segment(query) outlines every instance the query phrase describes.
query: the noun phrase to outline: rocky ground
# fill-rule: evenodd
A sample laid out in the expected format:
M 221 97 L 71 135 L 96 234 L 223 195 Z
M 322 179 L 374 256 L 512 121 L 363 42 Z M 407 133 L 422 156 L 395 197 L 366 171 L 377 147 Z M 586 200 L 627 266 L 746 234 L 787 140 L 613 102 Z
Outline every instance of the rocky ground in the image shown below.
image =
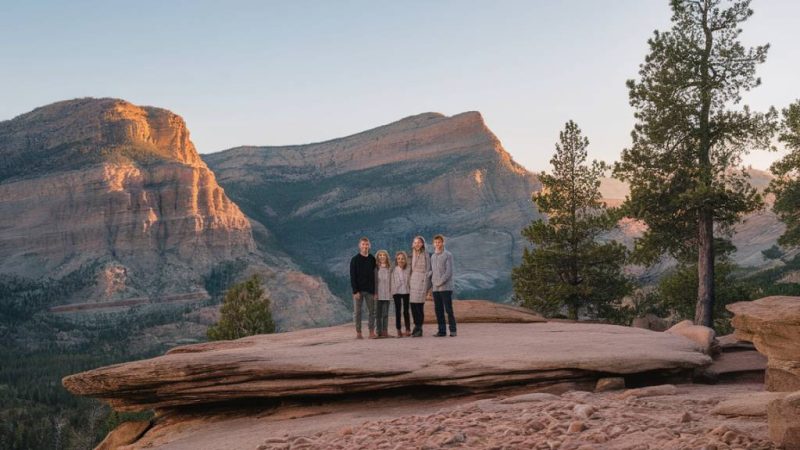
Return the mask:
M 354 426 L 348 426 L 309 435 L 288 435 L 265 440 L 258 448 L 262 450 L 312 448 L 340 449 L 359 448 L 391 449 L 408 448 L 436 449 L 442 448 L 531 449 L 720 449 L 768 449 L 775 448 L 767 439 L 765 418 L 747 418 L 727 419 L 709 414 L 709 410 L 725 396 L 737 392 L 760 388 L 756 385 L 711 387 L 693 385 L 676 388 L 674 394 L 648 397 L 615 393 L 595 394 L 573 390 L 560 396 L 549 394 L 531 394 L 499 399 L 481 400 L 438 411 L 432 414 L 404 416 L 389 420 L 370 421 Z
M 356 340 L 351 326 L 322 328 L 177 347 L 160 357 L 100 368 L 66 377 L 62 382 L 72 393 L 100 398 L 122 411 L 156 410 L 153 420 L 128 423 L 115 429 L 100 448 L 156 448 L 178 450 L 229 449 L 427 449 L 442 448 L 497 449 L 800 449 L 800 391 L 784 389 L 796 380 L 786 364 L 795 362 L 797 298 L 773 297 L 731 305 L 737 334 L 716 339 L 712 330 L 683 321 L 663 332 L 600 324 L 540 321 L 538 316 L 519 308 L 500 307 L 482 301 L 461 302 L 458 338 Z M 741 343 L 740 335 L 751 338 Z
M 131 448 L 191 449 L 216 448 L 243 449 L 405 449 L 409 448 L 564 449 L 768 449 L 778 448 L 768 441 L 766 416 L 727 417 L 711 413 L 716 406 L 732 396 L 753 394 L 764 389 L 759 383 L 720 385 L 664 385 L 648 388 L 598 393 L 570 390 L 559 395 L 518 391 L 486 398 L 471 396 L 445 399 L 385 398 L 338 404 L 296 405 L 231 416 L 222 413 L 213 420 L 208 416 L 186 414 L 172 419 L 182 425 L 179 430 L 173 425 L 156 426 Z

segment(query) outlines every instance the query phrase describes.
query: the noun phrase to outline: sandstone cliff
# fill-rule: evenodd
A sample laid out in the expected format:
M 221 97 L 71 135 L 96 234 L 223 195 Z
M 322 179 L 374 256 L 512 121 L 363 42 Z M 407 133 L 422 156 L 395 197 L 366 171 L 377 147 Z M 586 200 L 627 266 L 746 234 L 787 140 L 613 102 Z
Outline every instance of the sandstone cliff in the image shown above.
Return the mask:
M 308 290 L 307 297 L 317 297 L 324 302 L 337 302 L 320 282 L 293 271 L 290 263 L 268 268 L 257 250 L 249 220 L 218 185 L 214 175 L 198 156 L 182 118 L 164 109 L 137 106 L 118 99 L 78 99 L 45 106 L 0 124 L 0 275 L 12 275 L 26 279 L 62 278 L 81 269 L 86 275 L 85 286 L 56 303 L 97 303 L 134 298 L 161 299 L 192 293 L 205 297 L 204 279 L 214 267 L 226 261 L 245 260 L 255 269 L 267 273 L 273 288 L 291 278 L 297 278 L 299 288 L 273 291 Z M 292 295 L 276 293 L 276 307 L 281 310 L 291 309 Z M 339 321 L 344 315 L 340 312 L 322 322 Z M 289 324 L 292 317 L 279 317 Z
M 539 186 L 537 179 L 511 158 L 477 112 L 468 112 L 450 117 L 434 113 L 421 114 L 348 137 L 314 144 L 283 147 L 241 147 L 203 156 L 229 194 L 248 214 L 274 233 L 273 245 L 279 246 L 312 270 L 344 284 L 349 259 L 356 250 L 358 238 L 364 234 L 373 240 L 373 249 L 407 250 L 414 235 L 420 234 L 429 238 L 437 232 L 448 236 L 447 246 L 457 257 L 457 289 L 465 295 L 484 295 L 498 300 L 510 294 L 510 269 L 518 262 L 524 243 L 519 231 L 537 215 L 530 196 Z

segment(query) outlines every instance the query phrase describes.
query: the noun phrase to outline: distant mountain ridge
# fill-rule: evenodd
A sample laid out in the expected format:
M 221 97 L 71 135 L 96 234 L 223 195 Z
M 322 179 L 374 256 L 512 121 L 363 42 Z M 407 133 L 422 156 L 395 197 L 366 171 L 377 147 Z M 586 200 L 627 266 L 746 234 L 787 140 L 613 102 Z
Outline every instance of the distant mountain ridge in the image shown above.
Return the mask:
M 234 262 L 264 274 L 280 322 L 290 328 L 347 320 L 344 306 L 328 289 L 347 300 L 347 264 L 363 234 L 373 239 L 373 249 L 408 250 L 413 235 L 445 234 L 457 261 L 457 289 L 461 296 L 506 300 L 511 297 L 510 273 L 526 244 L 519 231 L 539 216 L 530 196 L 541 187 L 536 176 L 515 162 L 476 111 L 449 116 L 427 112 L 349 136 L 318 143 L 276 147 L 239 147 L 213 154 L 198 155 L 182 117 L 164 109 L 137 106 L 123 100 L 87 98 L 53 103 L 0 123 L 0 280 L 12 275 L 26 280 L 61 279 L 78 274 L 86 285 L 63 296 L 64 309 L 83 309 L 87 305 L 134 299 L 203 298 L 209 273 Z M 760 253 L 773 245 L 784 228 L 767 209 L 751 215 L 737 227 L 735 261 L 756 268 L 774 265 Z M 600 187 L 609 203 L 621 202 L 628 190 L 624 183 L 608 179 Z M 627 221 L 615 237 L 630 243 L 643 228 Z M 753 183 L 762 190 L 772 175 L 751 169 Z M 301 270 L 325 277 L 326 282 L 303 274 Z M 302 317 L 310 307 L 312 316 Z
M 355 253 L 359 236 L 366 235 L 373 240 L 374 249 L 407 250 L 414 235 L 420 234 L 429 238 L 437 232 L 448 236 L 447 246 L 457 255 L 457 288 L 464 294 L 505 300 L 510 297 L 510 269 L 518 262 L 524 244 L 520 235 L 521 228 L 538 216 L 530 197 L 539 187 L 537 178 L 514 161 L 477 112 L 467 112 L 449 117 L 436 113 L 424 113 L 347 137 L 312 144 L 280 147 L 239 147 L 217 153 L 202 155 L 228 193 L 249 216 L 263 224 L 275 238 L 271 243 L 280 247 L 313 272 L 323 274 L 345 286 L 348 259 Z
M 735 226 L 731 242 L 738 248 L 731 257 L 738 265 L 757 269 L 771 267 L 782 264 L 778 261 L 766 259 L 761 251 L 768 249 L 777 244 L 777 239 L 785 230 L 785 226 L 771 210 L 772 200 L 772 195 L 765 195 L 765 207 L 761 210 L 745 215 L 740 223 Z M 623 202 L 629 191 L 627 183 L 611 178 L 602 178 L 600 188 L 603 199 L 609 206 L 617 206 Z M 613 234 L 617 238 L 631 246 L 635 237 L 639 236 L 644 230 L 644 225 L 640 223 L 627 219 L 622 222 L 622 230 Z M 746 171 L 750 178 L 750 184 L 760 192 L 764 191 L 774 177 L 770 172 L 749 167 Z M 796 251 L 790 250 L 786 253 L 793 256 Z

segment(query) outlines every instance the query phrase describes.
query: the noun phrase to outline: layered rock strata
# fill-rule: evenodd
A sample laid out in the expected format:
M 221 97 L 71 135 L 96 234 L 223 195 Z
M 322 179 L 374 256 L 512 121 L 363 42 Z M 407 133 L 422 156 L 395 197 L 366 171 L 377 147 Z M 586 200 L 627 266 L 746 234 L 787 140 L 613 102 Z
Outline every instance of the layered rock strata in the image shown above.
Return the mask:
M 478 391 L 519 384 L 545 386 L 567 382 L 582 382 L 593 388 L 597 379 L 611 374 L 634 377 L 638 374 L 669 373 L 686 373 L 711 362 L 698 345 L 683 337 L 611 325 L 563 323 L 468 323 L 460 326 L 458 338 L 444 338 L 356 340 L 351 326 L 308 330 L 177 347 L 160 357 L 102 368 L 70 376 L 64 379 L 65 388 L 76 394 L 101 398 L 117 409 L 128 411 L 214 403 L 227 403 L 256 398 L 282 399 L 313 396 L 329 396 L 427 387 Z
M 255 249 L 250 226 L 247 219 L 217 183 L 214 175 L 200 159 L 189 138 L 189 133 L 181 117 L 163 109 L 137 106 L 117 99 L 79 99 L 42 107 L 0 124 L 0 152 L 3 162 L 0 195 L 0 272 L 31 278 L 63 276 L 89 263 L 100 262 L 103 268 L 97 279 L 96 297 L 106 299 L 139 293 L 153 293 L 143 284 L 170 285 L 182 289 L 217 262 L 247 256 Z M 156 268 L 170 277 L 152 276 Z
M 768 391 L 791 391 L 800 390 L 800 297 L 772 296 L 749 302 L 738 302 L 725 307 L 734 314 L 732 321 L 736 338 L 753 343 L 758 351 L 768 358 L 765 385 Z

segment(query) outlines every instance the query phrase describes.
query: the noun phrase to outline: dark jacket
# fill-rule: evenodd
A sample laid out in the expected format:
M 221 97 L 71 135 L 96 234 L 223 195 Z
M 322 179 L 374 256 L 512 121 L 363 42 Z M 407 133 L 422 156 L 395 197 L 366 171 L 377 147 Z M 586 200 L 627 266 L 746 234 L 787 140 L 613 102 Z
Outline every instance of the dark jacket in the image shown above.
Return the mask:
M 360 292 L 375 294 L 375 272 L 377 265 L 375 257 L 371 254 L 365 257 L 359 253 L 352 258 L 350 264 L 350 279 L 353 294 Z

